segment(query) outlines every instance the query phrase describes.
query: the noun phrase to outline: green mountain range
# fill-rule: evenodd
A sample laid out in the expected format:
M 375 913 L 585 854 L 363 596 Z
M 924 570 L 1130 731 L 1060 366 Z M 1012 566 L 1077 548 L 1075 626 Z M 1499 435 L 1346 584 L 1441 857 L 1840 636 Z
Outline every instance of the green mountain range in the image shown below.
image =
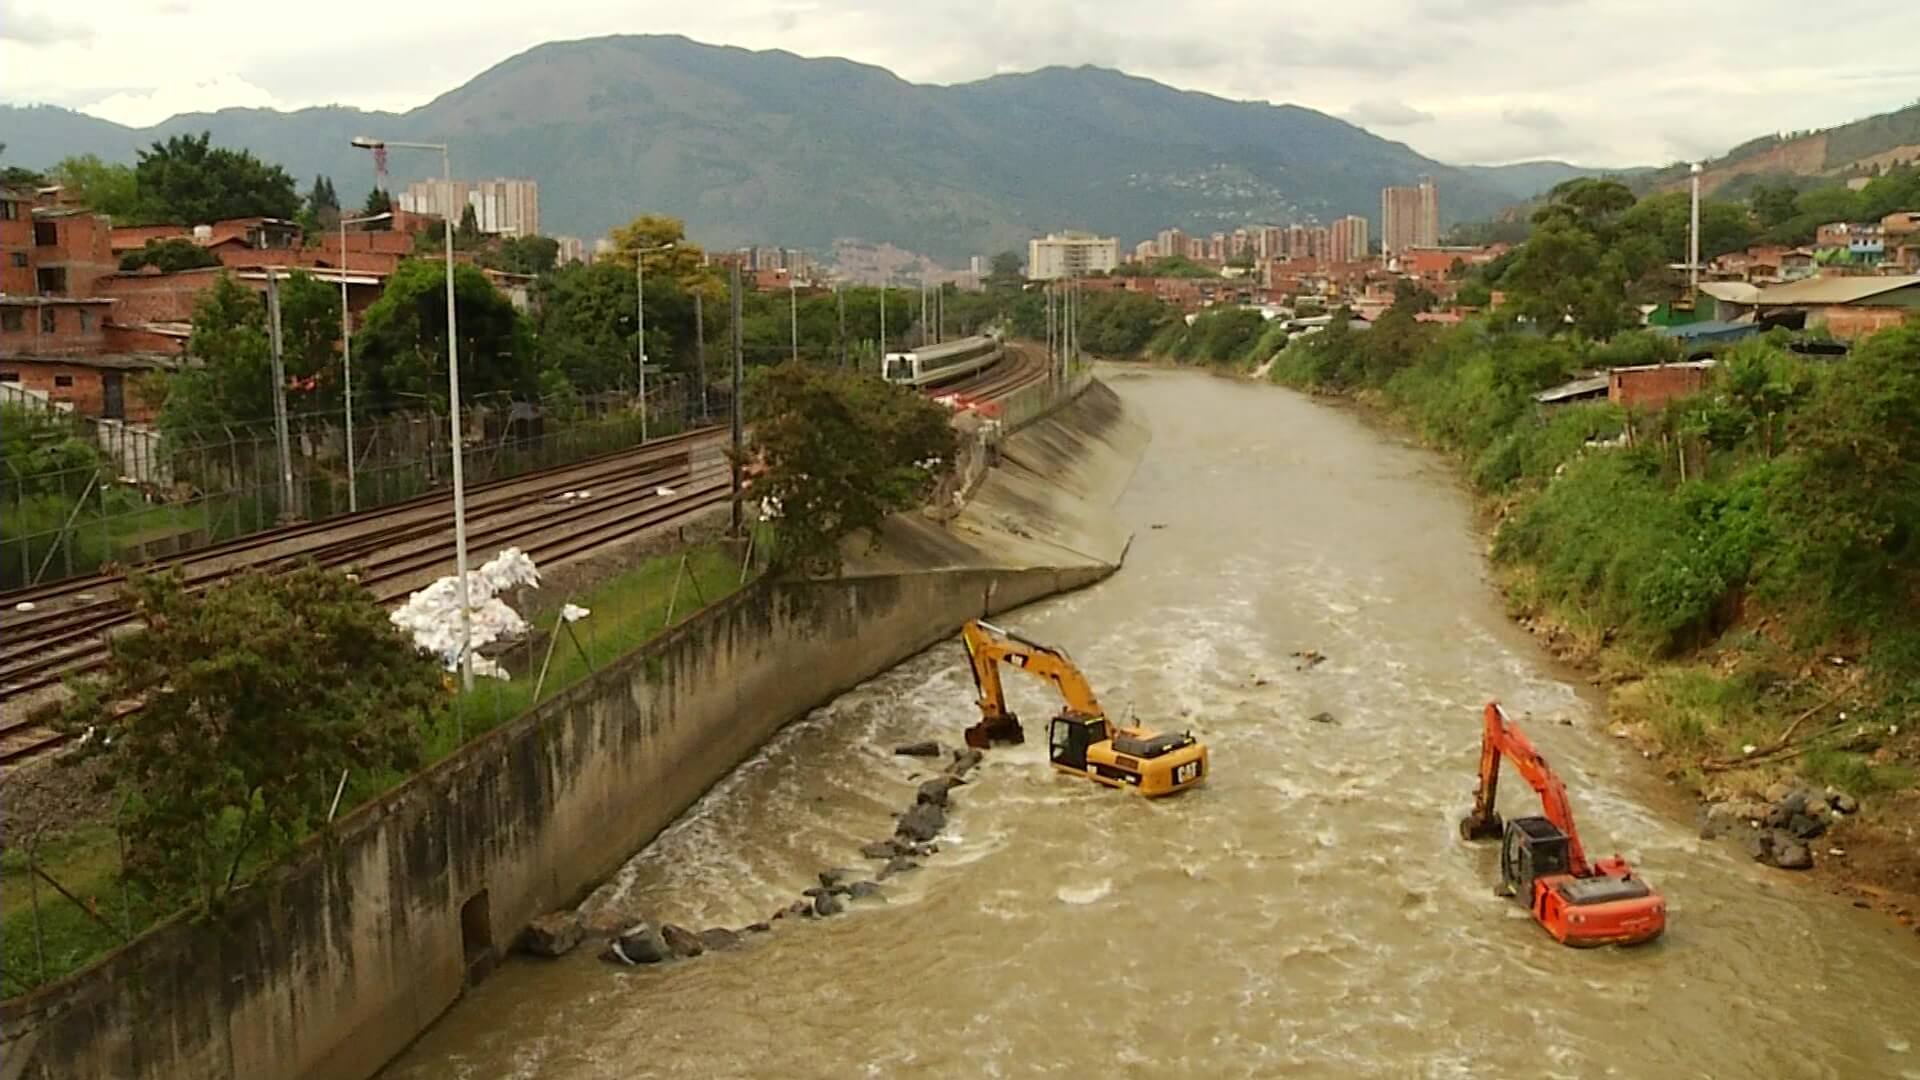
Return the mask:
M 169 135 L 210 131 L 216 144 L 245 147 L 288 168 L 305 186 L 315 174 L 329 174 L 344 198 L 356 200 L 373 182 L 370 156 L 347 145 L 354 134 L 451 143 L 458 177 L 525 176 L 540 182 L 543 232 L 593 237 L 645 210 L 682 216 L 697 240 L 712 247 L 773 244 L 823 251 L 839 238 L 889 242 L 947 260 L 1022 246 L 1034 234 L 1066 228 L 1088 229 L 1132 242 L 1170 225 L 1201 234 L 1260 222 L 1328 221 L 1351 212 L 1378 220 L 1381 187 L 1435 177 L 1444 222 L 1481 219 L 1580 170 L 1558 163 L 1465 169 L 1444 165 L 1349 123 L 1297 106 L 1231 101 L 1100 68 L 1050 68 L 951 86 L 916 85 L 869 64 L 702 44 L 672 36 L 618 36 L 540 45 L 504 62 L 422 107 L 398 115 L 327 106 L 290 112 L 238 109 L 178 116 L 141 130 L 53 107 L 0 108 L 0 135 L 10 162 L 41 167 L 80 152 L 130 162 L 138 148 Z M 394 151 L 388 164 L 397 185 L 439 172 L 431 155 Z

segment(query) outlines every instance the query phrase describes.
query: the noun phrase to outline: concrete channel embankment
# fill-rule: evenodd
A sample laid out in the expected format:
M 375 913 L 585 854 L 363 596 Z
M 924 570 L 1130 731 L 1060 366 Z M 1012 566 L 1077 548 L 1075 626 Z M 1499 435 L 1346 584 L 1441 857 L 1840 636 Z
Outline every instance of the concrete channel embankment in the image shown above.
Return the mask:
M 483 738 L 347 818 L 277 875 L 253 888 L 215 921 L 176 919 L 144 935 L 89 969 L 0 1007 L 0 1080 L 59 1077 L 358 1078 L 372 1075 L 490 969 L 532 918 L 580 898 L 789 721 L 956 631 L 962 621 L 1096 582 L 1118 568 L 1129 539 L 1108 517 L 1148 439 L 1106 386 L 1096 383 L 1068 404 L 1007 439 L 965 510 L 948 522 L 917 513 L 890 522 L 876 548 L 859 547 L 843 577 L 816 581 L 762 580 Z

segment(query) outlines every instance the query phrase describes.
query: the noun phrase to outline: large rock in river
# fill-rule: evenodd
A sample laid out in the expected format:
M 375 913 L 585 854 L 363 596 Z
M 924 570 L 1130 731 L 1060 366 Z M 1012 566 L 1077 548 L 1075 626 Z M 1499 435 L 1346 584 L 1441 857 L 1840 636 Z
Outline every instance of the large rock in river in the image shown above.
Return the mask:
M 924 842 L 934 839 L 944 827 L 946 820 L 945 811 L 940 807 L 924 803 L 917 803 L 901 817 L 896 826 L 896 834 L 911 841 Z
M 676 956 L 687 958 L 698 957 L 705 951 L 705 947 L 699 935 L 685 928 L 675 925 L 669 924 L 662 927 L 661 934 L 666 945 Z
M 660 931 L 646 924 L 641 924 L 626 931 L 616 938 L 602 955 L 603 959 L 627 965 L 652 964 L 667 960 L 673 955 Z
M 581 918 L 573 911 L 557 911 L 535 918 L 525 929 L 519 943 L 522 951 L 538 956 L 556 958 L 564 955 L 579 944 L 584 935 L 585 929 Z

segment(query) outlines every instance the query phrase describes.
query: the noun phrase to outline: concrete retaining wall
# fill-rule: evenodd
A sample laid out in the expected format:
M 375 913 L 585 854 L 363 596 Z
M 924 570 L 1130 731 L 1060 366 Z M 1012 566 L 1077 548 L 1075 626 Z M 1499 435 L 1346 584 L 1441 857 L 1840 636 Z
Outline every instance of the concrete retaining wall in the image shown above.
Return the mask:
M 277 877 L 252 889 L 216 922 L 172 921 L 81 973 L 0 1007 L 0 1077 L 358 1078 L 371 1075 L 422 1031 L 504 952 L 530 918 L 573 901 L 611 872 L 789 720 L 949 635 L 983 608 L 1003 610 L 1102 579 L 1119 561 L 1045 548 L 1009 552 L 1001 544 L 1052 513 L 1028 497 L 1025 524 L 972 523 L 932 569 L 860 573 L 830 582 L 760 582 L 467 748 L 391 794 L 356 811 Z M 1145 434 L 1118 415 L 1110 392 L 1100 387 L 1031 432 L 1052 453 L 1068 438 L 1088 456 L 1138 455 Z M 1111 505 L 1132 465 L 1108 461 L 1092 471 L 1107 482 L 1057 489 L 1060 504 L 1085 521 L 1090 498 Z

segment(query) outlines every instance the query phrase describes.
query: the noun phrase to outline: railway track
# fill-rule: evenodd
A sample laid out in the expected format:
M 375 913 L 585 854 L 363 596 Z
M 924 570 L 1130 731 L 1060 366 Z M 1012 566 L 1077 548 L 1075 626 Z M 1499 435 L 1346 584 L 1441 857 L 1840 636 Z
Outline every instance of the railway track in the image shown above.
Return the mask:
M 469 546 L 479 559 L 504 546 L 519 546 L 541 563 L 568 558 L 726 502 L 731 490 L 724 468 L 694 473 L 691 453 L 719 435 L 717 429 L 705 429 L 541 474 L 469 489 Z M 326 567 L 351 569 L 381 603 L 394 603 L 444 574 L 453 556 L 454 544 L 447 518 L 448 497 L 442 494 L 355 516 L 363 520 L 291 527 L 202 550 L 160 564 L 184 573 L 191 588 L 202 589 L 242 568 L 281 570 L 308 558 Z M 119 577 L 97 576 L 0 596 L 7 618 L 0 625 L 0 700 L 10 703 L 101 667 L 109 658 L 108 636 L 131 627 L 136 620 L 119 594 Z M 14 709 L 0 726 L 0 767 L 13 766 L 61 745 L 66 737 Z M 35 606 L 28 612 L 12 610 L 23 599 Z M 590 497 L 561 499 L 566 492 L 590 492 Z
M 714 425 L 550 470 L 471 486 L 467 490 L 468 542 L 479 562 L 501 547 L 518 546 L 542 565 L 562 561 L 723 505 L 732 494 L 726 469 L 694 472 L 692 452 L 725 437 L 723 429 Z M 244 569 L 281 570 L 309 559 L 328 568 L 350 569 L 381 604 L 394 604 L 449 571 L 454 554 L 449 492 L 437 492 L 360 513 L 279 528 L 198 549 L 145 567 L 178 571 L 196 591 Z M 0 593 L 0 703 L 11 704 L 103 667 L 110 655 L 109 637 L 132 628 L 136 620 L 120 593 L 123 575 L 97 574 Z M 1015 348 L 999 364 L 955 383 L 926 390 L 933 397 L 958 393 L 975 400 L 1003 397 L 1047 377 L 1045 359 Z M 12 708 L 0 727 L 0 773 L 59 748 L 69 737 Z M 583 492 L 591 497 L 563 499 L 566 494 Z

